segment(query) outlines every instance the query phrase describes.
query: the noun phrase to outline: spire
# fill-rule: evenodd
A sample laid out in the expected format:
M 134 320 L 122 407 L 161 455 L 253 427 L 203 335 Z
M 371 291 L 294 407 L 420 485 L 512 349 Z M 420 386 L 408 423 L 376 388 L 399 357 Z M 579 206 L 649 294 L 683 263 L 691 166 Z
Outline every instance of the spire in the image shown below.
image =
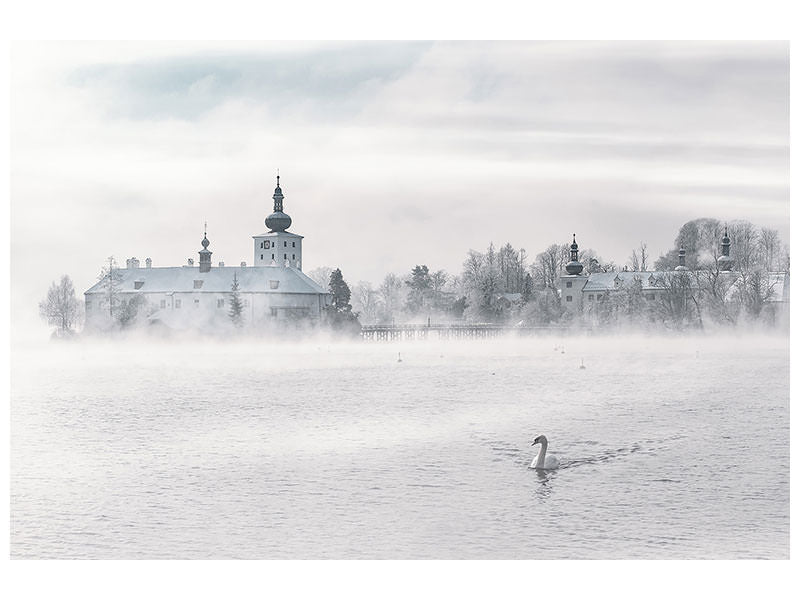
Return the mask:
M 211 267 L 211 258 L 212 252 L 207 249 L 210 244 L 210 242 L 207 237 L 207 223 L 204 224 L 204 236 L 201 242 L 203 249 L 199 253 L 200 257 L 199 262 L 200 273 L 209 272 Z
M 283 199 L 284 197 L 280 185 L 280 176 L 278 170 L 277 181 L 277 185 L 275 189 L 273 197 L 274 201 L 274 212 L 283 212 Z
M 277 183 L 273 197 L 274 201 L 274 212 L 265 219 L 265 223 L 270 230 L 274 232 L 283 232 L 291 226 L 291 218 L 283 212 L 283 203 L 284 197 L 280 185 L 280 176 L 278 171 L 277 179 Z
M 688 270 L 685 263 L 686 252 L 682 244 L 678 254 L 679 261 L 679 265 L 674 269 L 678 271 L 683 271 Z
M 580 274 L 583 269 L 583 265 L 578 261 L 578 245 L 576 241 L 576 236 L 573 232 L 573 241 L 570 247 L 570 261 L 565 267 L 567 272 L 571 275 L 576 275 Z
M 730 257 L 730 248 L 731 242 L 729 236 L 728 238 L 727 224 L 726 224 L 721 246 L 722 256 L 719 257 L 718 264 L 721 271 L 732 271 L 734 264 L 734 259 Z

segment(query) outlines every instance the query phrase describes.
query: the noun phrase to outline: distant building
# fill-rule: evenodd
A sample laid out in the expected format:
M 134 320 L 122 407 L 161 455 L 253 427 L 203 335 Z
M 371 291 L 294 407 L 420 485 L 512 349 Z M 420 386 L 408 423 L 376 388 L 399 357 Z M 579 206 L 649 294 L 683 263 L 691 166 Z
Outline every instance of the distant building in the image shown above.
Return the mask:
M 565 266 L 565 272 L 561 274 L 559 294 L 562 306 L 569 312 L 590 312 L 601 303 L 624 291 L 629 291 L 634 286 L 639 287 L 644 303 L 655 302 L 667 294 L 673 293 L 678 286 L 688 290 L 697 289 L 700 281 L 695 271 L 690 271 L 686 265 L 686 251 L 681 247 L 678 255 L 679 263 L 673 271 L 619 271 L 586 273 L 578 258 L 578 245 L 574 234 L 570 249 L 570 260 Z M 764 283 L 765 289 L 771 290 L 766 303 L 772 306 L 776 316 L 783 317 L 789 315 L 789 272 L 771 272 Z M 718 275 L 728 286 L 728 300 L 735 289 L 734 285 L 742 275 L 734 269 L 734 261 L 730 254 L 730 240 L 726 228 L 721 244 L 721 254 L 717 260 Z
M 140 312 L 148 322 L 180 330 L 193 329 L 202 330 L 230 324 L 229 316 L 233 281 L 236 276 L 242 309 L 242 321 L 247 326 L 289 321 L 318 322 L 325 307 L 332 303 L 330 294 L 302 272 L 302 236 L 287 231 L 293 221 L 283 210 L 283 196 L 278 175 L 277 186 L 273 195 L 274 211 L 265 220 L 268 231 L 254 236 L 254 266 L 249 267 L 243 262 L 237 267 L 220 265 L 212 266 L 207 233 L 203 237 L 197 266 L 190 257 L 186 265 L 174 267 L 153 267 L 151 259 L 147 258 L 143 269 L 136 258 L 127 259 L 125 268 L 114 269 L 113 282 L 107 276 L 85 292 L 86 326 L 90 329 L 101 330 L 109 328 L 121 311 L 133 301 L 144 303 Z M 113 286 L 113 293 L 109 293 L 109 285 Z

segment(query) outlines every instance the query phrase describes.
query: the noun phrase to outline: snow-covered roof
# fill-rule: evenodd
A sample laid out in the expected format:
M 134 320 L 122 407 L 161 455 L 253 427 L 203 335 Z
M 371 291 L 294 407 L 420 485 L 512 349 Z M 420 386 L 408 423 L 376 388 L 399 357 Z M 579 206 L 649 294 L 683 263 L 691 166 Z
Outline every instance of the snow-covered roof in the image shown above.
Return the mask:
M 659 281 L 663 281 L 666 277 L 674 272 L 668 271 L 654 271 L 650 272 L 630 271 L 619 271 L 615 272 L 606 272 L 592 273 L 588 275 L 588 280 L 582 291 L 587 292 L 603 291 L 618 288 L 615 280 L 619 279 L 619 287 L 630 285 L 637 276 L 642 281 L 642 289 L 663 289 L 663 283 L 659 284 Z
M 198 266 L 182 266 L 180 267 L 169 267 L 117 269 L 120 279 L 119 292 L 132 292 L 136 291 L 162 293 L 175 292 L 230 292 L 234 274 L 236 274 L 240 292 L 296 293 L 305 294 L 324 294 L 329 293 L 299 270 L 290 267 L 264 266 L 238 267 L 212 267 L 209 272 L 201 273 Z M 103 282 L 99 282 L 86 291 L 87 294 L 103 291 Z M 276 288 L 269 283 L 274 281 L 279 282 Z M 200 287 L 196 287 L 195 281 L 201 281 Z M 135 282 L 143 282 L 137 289 Z

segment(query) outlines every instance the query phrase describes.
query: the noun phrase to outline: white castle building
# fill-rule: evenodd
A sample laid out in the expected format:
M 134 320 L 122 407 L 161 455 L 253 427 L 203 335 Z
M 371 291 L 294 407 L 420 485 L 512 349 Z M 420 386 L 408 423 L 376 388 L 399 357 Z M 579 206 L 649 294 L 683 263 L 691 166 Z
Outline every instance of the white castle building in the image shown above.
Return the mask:
M 243 261 L 238 267 L 212 266 L 210 244 L 205 231 L 197 266 L 190 257 L 186 265 L 175 267 L 153 267 L 151 259 L 146 259 L 144 269 L 137 258 L 127 259 L 126 268 L 113 269 L 111 277 L 107 276 L 85 292 L 86 329 L 102 330 L 109 328 L 132 301 L 141 306 L 138 319 L 179 330 L 193 329 L 204 330 L 231 323 L 230 312 L 234 277 L 237 283 L 243 324 L 256 326 L 289 321 L 318 322 L 324 308 L 332 302 L 330 294 L 302 272 L 302 236 L 287 231 L 293 221 L 283 210 L 283 197 L 279 176 L 273 197 L 275 210 L 265 220 L 268 231 L 254 236 L 254 266 L 248 267 Z
M 615 294 L 631 288 L 634 284 L 639 288 L 645 302 L 654 302 L 669 292 L 671 286 L 677 283 L 692 288 L 698 286 L 698 280 L 686 265 L 686 251 L 681 247 L 678 255 L 679 263 L 673 271 L 623 271 L 586 273 L 578 258 L 578 245 L 573 234 L 573 241 L 570 247 L 570 260 L 565 266 L 565 272 L 561 275 L 559 292 L 561 304 L 569 312 L 591 312 L 603 302 L 608 300 Z M 764 286 L 771 290 L 766 304 L 772 305 L 775 310 L 788 316 L 790 292 L 790 278 L 788 272 L 770 272 Z M 733 292 L 732 284 L 742 275 L 734 270 L 734 260 L 730 255 L 731 242 L 726 227 L 721 243 L 721 255 L 717 258 L 718 277 L 729 284 L 729 293 Z

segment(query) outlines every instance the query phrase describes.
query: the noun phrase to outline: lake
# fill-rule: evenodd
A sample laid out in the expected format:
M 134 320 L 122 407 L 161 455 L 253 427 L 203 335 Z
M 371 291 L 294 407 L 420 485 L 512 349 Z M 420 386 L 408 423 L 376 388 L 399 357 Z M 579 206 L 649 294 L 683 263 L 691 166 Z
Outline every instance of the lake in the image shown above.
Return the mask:
M 604 337 L 503 339 L 475 342 L 335 343 L 327 340 L 299 343 L 271 339 L 233 343 L 204 339 L 166 343 L 123 341 L 16 344 L 11 351 L 11 557 L 16 558 L 211 558 L 284 559 L 307 558 L 477 559 L 664 558 L 789 558 L 789 338 L 754 336 L 734 337 Z M 528 467 L 537 450 L 530 443 L 539 433 L 549 437 L 549 452 L 560 457 L 562 468 L 544 474 Z

